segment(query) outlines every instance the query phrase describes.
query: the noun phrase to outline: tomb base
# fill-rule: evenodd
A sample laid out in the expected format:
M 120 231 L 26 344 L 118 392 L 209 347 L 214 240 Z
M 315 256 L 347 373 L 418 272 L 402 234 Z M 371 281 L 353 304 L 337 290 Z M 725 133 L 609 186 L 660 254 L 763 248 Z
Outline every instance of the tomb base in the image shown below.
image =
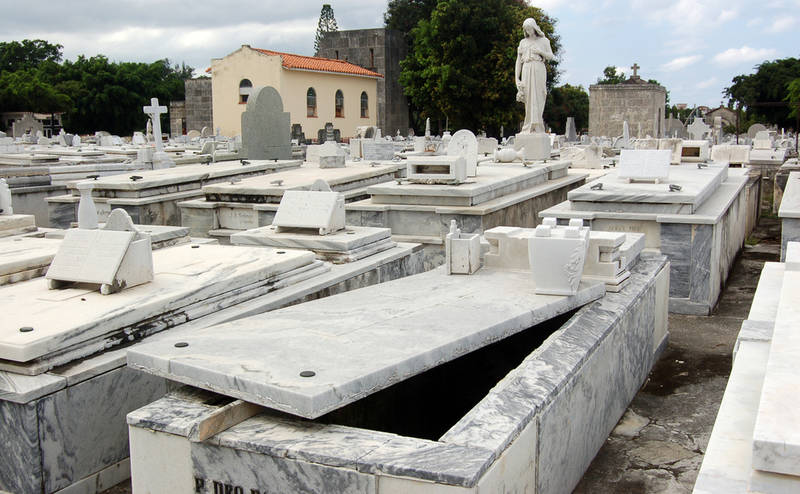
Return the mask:
M 18 214 L 13 214 L 9 215 L 0 215 L 0 238 L 10 236 L 36 231 L 35 217 L 32 215 Z
M 202 423 L 240 405 L 235 399 L 186 387 L 129 415 L 132 482 L 135 492 L 196 492 L 210 494 L 221 490 L 252 492 L 300 490 L 314 492 L 569 492 L 575 487 L 651 369 L 666 338 L 667 261 L 661 256 L 646 257 L 633 267 L 629 284 L 618 293 L 608 294 L 548 328 L 546 340 L 520 351 L 520 358 L 478 386 L 468 374 L 455 374 L 448 387 L 463 386 L 465 392 L 441 394 L 436 380 L 465 368 L 436 367 L 444 374 L 422 375 L 417 389 L 431 389 L 442 401 L 471 392 L 470 401 L 457 405 L 470 411 L 452 414 L 434 431 L 423 431 L 420 423 L 432 420 L 429 409 L 403 397 L 403 382 L 392 387 L 400 394 L 386 394 L 359 409 L 317 421 L 298 420 L 266 410 L 204 439 L 189 435 Z M 446 415 L 452 405 L 427 403 Z M 492 360 L 489 353 L 473 357 Z
M 549 136 L 544 133 L 520 133 L 515 135 L 514 149 L 518 151 L 524 148 L 524 157 L 526 161 L 537 161 L 550 159 L 551 155 L 551 145 Z
M 751 181 L 745 169 L 729 169 L 726 177 L 715 177 L 712 184 L 694 189 L 684 185 L 683 191 L 667 192 L 667 185 L 635 184 L 634 189 L 662 187 L 662 193 L 638 192 L 620 184 L 607 185 L 608 179 L 603 177 L 604 187 L 599 190 L 590 190 L 590 185 L 571 193 L 569 200 L 538 213 L 543 218 L 555 218 L 564 223 L 573 218 L 580 218 L 595 231 L 628 232 L 645 233 L 645 249 L 658 250 L 669 258 L 672 266 L 670 273 L 670 312 L 707 316 L 715 305 L 732 265 L 749 232 L 750 218 L 758 208 L 758 194 L 752 189 L 759 186 L 760 180 Z M 699 178 L 710 169 L 695 169 Z M 682 167 L 671 167 L 670 182 L 674 173 Z
M 0 437 L 6 446 L 0 450 L 0 490 L 21 494 L 50 494 L 62 491 L 89 494 L 100 492 L 129 477 L 129 441 L 124 417 L 131 411 L 157 400 L 173 387 L 167 381 L 132 370 L 125 365 L 127 349 L 165 336 L 172 331 L 189 331 L 302 302 L 316 299 L 422 272 L 422 254 L 418 245 L 401 244 L 393 248 L 348 264 L 334 266 L 327 272 L 308 279 L 289 280 L 264 295 L 186 322 L 168 331 L 153 335 L 124 349 L 111 350 L 58 367 L 38 375 L 24 375 L 0 370 Z M 170 472 L 179 470 L 173 460 L 162 463 Z M 160 487 L 153 492 L 185 492 Z

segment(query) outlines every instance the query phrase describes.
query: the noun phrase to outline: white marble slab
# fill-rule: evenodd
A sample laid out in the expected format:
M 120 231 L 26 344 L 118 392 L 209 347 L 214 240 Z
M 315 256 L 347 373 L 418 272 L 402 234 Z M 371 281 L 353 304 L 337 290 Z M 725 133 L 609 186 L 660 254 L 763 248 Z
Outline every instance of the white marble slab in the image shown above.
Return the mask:
M 778 214 L 780 218 L 800 218 L 800 172 L 790 172 L 787 181 Z
M 191 165 L 162 169 L 137 171 L 133 174 L 143 178 L 132 181 L 127 174 L 102 177 L 91 181 L 95 190 L 111 189 L 116 190 L 138 190 L 188 182 L 192 182 L 261 171 L 267 171 L 296 168 L 302 163 L 298 160 L 273 161 L 269 160 L 253 160 L 244 165 L 238 161 L 222 162 L 205 165 Z M 70 188 L 74 188 L 78 182 L 68 184 Z
M 304 249 L 319 251 L 341 252 L 350 251 L 391 237 L 391 230 L 387 228 L 348 226 L 344 229 L 327 235 L 321 236 L 305 230 L 285 231 L 277 232 L 275 226 L 270 225 L 248 230 L 231 235 L 230 240 L 233 245 L 265 246 Z
M 148 372 L 304 417 L 314 418 L 403 380 L 596 299 L 606 292 L 602 283 L 582 283 L 576 296 L 568 297 L 536 295 L 534 282 L 529 273 L 484 269 L 468 277 L 447 276 L 441 269 L 374 286 L 367 290 L 358 290 L 218 326 L 197 331 L 178 340 L 171 338 L 131 349 L 128 354 L 128 365 Z M 300 376 L 305 371 L 314 372 L 313 378 Z M 185 348 L 174 347 L 179 342 L 189 343 Z
M 28 232 L 36 230 L 35 219 L 34 215 L 16 214 L 10 215 L 0 215 L 0 238 L 4 237 Z
M 684 165 L 670 166 L 669 175 L 669 183 L 654 184 L 644 183 L 628 183 L 619 176 L 619 170 L 615 170 L 604 177 L 598 180 L 568 192 L 568 199 L 574 202 L 626 203 L 659 204 L 684 204 L 691 205 L 691 212 L 699 208 L 707 198 L 713 194 L 723 181 L 727 180 L 728 172 L 727 165 L 710 165 L 704 168 L 699 168 L 693 163 Z M 682 189 L 670 192 L 670 184 L 678 185 Z M 602 183 L 602 189 L 590 188 Z
M 153 252 L 155 277 L 152 282 L 127 289 L 119 293 L 105 296 L 93 289 L 76 287 L 48 291 L 45 280 L 41 279 L 0 287 L 0 310 L 3 314 L 3 324 L 0 328 L 0 359 L 25 362 L 80 344 L 120 329 L 135 325 L 153 316 L 180 309 L 221 294 L 259 283 L 286 272 L 315 262 L 312 252 L 212 245 L 182 245 Z M 19 332 L 20 327 L 33 327 L 33 332 Z
M 334 190 L 342 191 L 346 189 L 345 184 L 353 184 L 385 175 L 394 173 L 405 168 L 405 163 L 386 161 L 376 162 L 375 166 L 369 162 L 348 162 L 345 168 L 320 168 L 318 164 L 304 163 L 302 167 L 282 171 L 269 175 L 246 178 L 234 184 L 224 183 L 211 184 L 203 187 L 203 192 L 207 194 L 242 195 L 266 195 L 281 196 L 286 190 L 309 190 L 316 180 L 323 179 Z
M 505 195 L 520 191 L 547 181 L 552 174 L 565 171 L 569 165 L 569 161 L 557 161 L 552 163 L 534 165 L 527 167 L 517 164 L 496 164 L 479 166 L 477 176 L 468 178 L 466 182 L 459 185 L 433 184 L 416 184 L 405 181 L 401 183 L 389 182 L 368 187 L 367 191 L 372 197 L 372 204 L 419 204 L 469 206 L 480 204 Z
M 800 313 L 800 272 L 787 270 L 784 273 L 780 298 L 761 395 L 753 437 L 753 468 L 770 472 L 792 475 L 800 475 L 800 409 L 797 405 L 796 397 L 798 388 L 797 373 L 797 365 L 800 360 L 800 334 L 797 330 Z
M 17 237 L 0 239 L 0 277 L 27 270 L 48 266 L 58 249 L 61 242 L 55 239 L 30 237 Z

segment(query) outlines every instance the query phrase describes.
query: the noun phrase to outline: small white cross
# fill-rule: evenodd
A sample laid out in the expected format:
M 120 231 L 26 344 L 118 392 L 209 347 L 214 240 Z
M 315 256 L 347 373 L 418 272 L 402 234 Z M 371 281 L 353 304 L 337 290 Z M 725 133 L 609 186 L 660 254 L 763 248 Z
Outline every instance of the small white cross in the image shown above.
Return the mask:
M 147 106 L 143 107 L 143 112 L 150 116 L 153 126 L 153 134 L 156 148 L 156 152 L 163 152 L 163 147 L 160 118 L 160 114 L 167 113 L 168 110 L 166 106 L 159 106 L 158 98 L 151 98 L 151 106 Z

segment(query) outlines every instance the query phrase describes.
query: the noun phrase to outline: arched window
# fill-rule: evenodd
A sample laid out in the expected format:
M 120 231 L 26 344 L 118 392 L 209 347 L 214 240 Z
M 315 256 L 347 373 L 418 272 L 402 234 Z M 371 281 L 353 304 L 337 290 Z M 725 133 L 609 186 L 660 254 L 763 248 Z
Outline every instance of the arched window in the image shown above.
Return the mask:
M 341 90 L 337 90 L 335 94 L 335 117 L 340 118 L 344 118 L 344 99 L 343 94 Z
M 252 82 L 248 79 L 244 79 L 240 81 L 239 88 L 239 104 L 244 104 L 248 102 L 248 98 L 252 91 Z
M 317 112 L 316 93 L 314 87 L 309 87 L 307 91 L 307 117 L 317 117 Z
M 361 93 L 360 102 L 360 114 L 361 118 L 369 118 L 368 103 L 368 96 L 365 91 Z

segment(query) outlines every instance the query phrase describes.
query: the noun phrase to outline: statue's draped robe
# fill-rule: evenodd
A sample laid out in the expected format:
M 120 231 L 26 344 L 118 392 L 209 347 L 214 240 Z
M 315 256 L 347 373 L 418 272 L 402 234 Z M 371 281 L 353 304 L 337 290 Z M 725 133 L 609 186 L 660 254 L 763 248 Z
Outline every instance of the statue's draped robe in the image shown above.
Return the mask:
M 553 56 L 549 40 L 543 36 L 531 36 L 521 40 L 518 49 L 518 57 L 522 64 L 520 77 L 523 86 L 521 90 L 525 105 L 525 118 L 521 132 L 524 133 L 541 132 L 545 130 L 542 116 L 547 93 L 546 84 L 546 72 L 545 59 L 552 59 Z

